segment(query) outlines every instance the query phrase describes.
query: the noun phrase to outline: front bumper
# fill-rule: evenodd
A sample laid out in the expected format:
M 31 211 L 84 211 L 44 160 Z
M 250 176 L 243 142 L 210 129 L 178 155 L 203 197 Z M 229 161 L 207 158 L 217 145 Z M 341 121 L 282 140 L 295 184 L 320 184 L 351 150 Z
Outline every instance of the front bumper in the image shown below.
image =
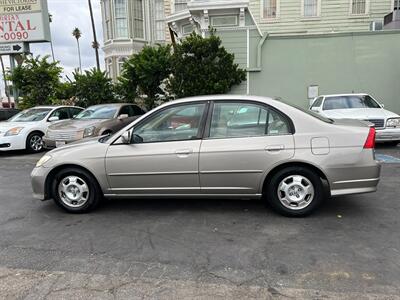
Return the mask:
M 31 183 L 33 191 L 33 197 L 36 199 L 41 200 L 45 200 L 49 199 L 49 195 L 47 195 L 46 190 L 46 180 L 47 176 L 50 171 L 50 169 L 49 168 L 41 167 L 35 167 L 31 173 Z
M 43 139 L 44 147 L 47 149 L 55 149 L 56 147 L 56 140 L 50 139 L 48 137 L 44 136 Z M 63 140 L 59 141 L 62 142 L 66 144 L 69 144 L 78 141 L 79 139 L 73 139 L 69 140 Z
M 400 141 L 400 128 L 386 128 L 384 129 L 377 129 L 376 132 L 376 142 L 383 142 Z
M 18 135 L 14 136 L 7 136 L 9 137 L 1 136 L 0 139 L 0 151 L 20 150 L 25 149 L 26 145 L 26 142 L 24 138 Z

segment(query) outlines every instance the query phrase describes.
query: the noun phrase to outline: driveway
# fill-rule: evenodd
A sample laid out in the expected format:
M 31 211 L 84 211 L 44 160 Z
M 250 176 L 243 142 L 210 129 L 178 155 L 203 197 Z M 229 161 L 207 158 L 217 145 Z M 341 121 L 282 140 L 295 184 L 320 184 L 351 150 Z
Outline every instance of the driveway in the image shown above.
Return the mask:
M 316 299 L 400 299 L 400 147 L 380 147 L 376 150 L 383 161 L 382 180 L 377 193 L 343 197 L 327 200 L 319 211 L 310 217 L 301 219 L 288 219 L 275 214 L 258 201 L 186 200 L 120 200 L 108 201 L 93 213 L 85 215 L 69 215 L 60 210 L 51 202 L 40 202 L 32 199 L 29 174 L 40 155 L 18 153 L 0 154 L 0 297 L 4 299 L 59 299 L 63 298 L 132 299 L 278 299 L 289 298 Z

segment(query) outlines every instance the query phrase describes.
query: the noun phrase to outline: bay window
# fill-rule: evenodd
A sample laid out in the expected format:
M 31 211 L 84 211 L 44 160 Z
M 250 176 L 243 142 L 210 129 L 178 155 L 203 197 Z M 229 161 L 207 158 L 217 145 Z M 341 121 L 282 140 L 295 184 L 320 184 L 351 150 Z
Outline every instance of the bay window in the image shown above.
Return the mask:
M 128 29 L 127 8 L 127 0 L 115 0 L 115 30 L 116 38 L 128 38 Z

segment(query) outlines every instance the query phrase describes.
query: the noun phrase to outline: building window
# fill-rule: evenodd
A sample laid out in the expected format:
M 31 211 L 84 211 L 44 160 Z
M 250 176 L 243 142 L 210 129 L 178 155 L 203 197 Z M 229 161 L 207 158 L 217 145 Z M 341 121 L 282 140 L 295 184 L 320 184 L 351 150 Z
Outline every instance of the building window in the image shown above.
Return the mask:
M 106 59 L 106 67 L 107 73 L 109 78 L 113 78 L 112 65 L 112 59 L 110 58 L 111 59 Z
M 263 12 L 262 14 L 264 19 L 272 19 L 277 18 L 278 12 L 278 0 L 263 0 Z
M 127 57 L 120 57 L 118 60 L 118 75 L 121 76 L 122 74 L 123 67 L 126 61 L 127 61 Z
M 134 2 L 134 37 L 137 38 L 144 38 L 144 21 L 143 4 L 143 0 L 133 0 Z
M 393 9 L 396 10 L 400 10 L 400 0 L 394 0 L 394 4 Z
M 183 25 L 182 28 L 182 34 L 185 36 L 190 35 L 194 30 L 194 28 L 192 24 L 185 24 L 187 25 Z
M 366 14 L 367 12 L 367 0 L 351 0 L 351 13 L 357 15 Z
M 185 0 L 175 0 L 174 3 L 174 12 L 177 12 L 185 10 L 187 7 L 187 2 L 189 1 Z
M 303 7 L 304 11 L 303 16 L 306 17 L 317 17 L 319 14 L 319 0 L 303 0 Z
M 237 16 L 230 16 L 226 15 L 228 16 L 219 16 L 211 17 L 211 25 L 214 27 L 225 27 L 234 26 L 238 26 L 238 20 Z
M 165 17 L 164 4 L 164 0 L 156 0 L 155 3 L 155 40 L 158 41 L 164 41 L 165 39 Z
M 116 37 L 119 38 L 128 38 L 128 31 L 127 10 L 127 1 L 125 0 L 115 0 L 115 23 Z
M 104 0 L 103 5 L 104 14 L 105 26 L 105 30 L 104 35 L 105 33 L 105 39 L 108 40 L 112 39 L 112 27 L 111 18 L 110 1 L 108 0 Z

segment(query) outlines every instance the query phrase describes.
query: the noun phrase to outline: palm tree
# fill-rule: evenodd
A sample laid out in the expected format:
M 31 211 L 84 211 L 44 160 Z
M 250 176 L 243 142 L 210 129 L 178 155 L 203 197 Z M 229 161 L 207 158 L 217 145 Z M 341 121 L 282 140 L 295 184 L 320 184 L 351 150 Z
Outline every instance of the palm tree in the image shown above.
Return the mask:
M 79 39 L 81 38 L 82 34 L 79 28 L 75 28 L 72 33 L 72 35 L 76 38 L 77 42 L 78 51 L 79 61 L 79 68 L 80 72 L 82 71 L 81 54 L 80 50 L 80 46 Z
M 94 42 L 93 40 L 92 47 L 95 49 L 96 61 L 97 68 L 100 72 L 100 66 L 99 53 L 98 48 L 99 50 L 99 44 L 97 40 L 95 25 L 91 0 L 88 0 L 89 9 L 90 13 L 92 26 L 93 34 Z

